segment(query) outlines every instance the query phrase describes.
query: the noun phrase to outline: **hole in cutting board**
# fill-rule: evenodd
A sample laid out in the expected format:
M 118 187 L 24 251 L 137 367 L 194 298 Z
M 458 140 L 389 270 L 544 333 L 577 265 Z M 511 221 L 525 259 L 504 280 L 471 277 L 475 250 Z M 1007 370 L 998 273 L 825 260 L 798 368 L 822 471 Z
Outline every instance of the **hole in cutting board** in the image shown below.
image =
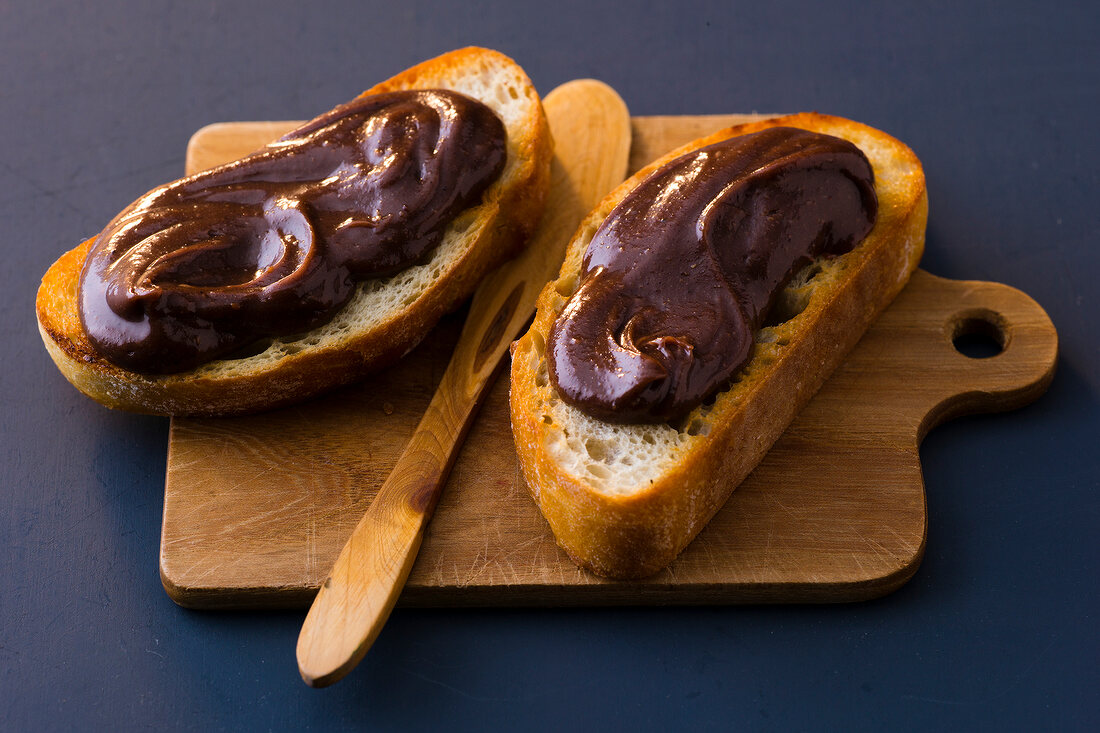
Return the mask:
M 953 321 L 949 332 L 952 344 L 957 351 L 968 358 L 981 359 L 993 357 L 1003 352 L 1007 344 L 1007 339 L 1004 320 L 1001 315 L 992 311 L 975 311 L 957 315 Z

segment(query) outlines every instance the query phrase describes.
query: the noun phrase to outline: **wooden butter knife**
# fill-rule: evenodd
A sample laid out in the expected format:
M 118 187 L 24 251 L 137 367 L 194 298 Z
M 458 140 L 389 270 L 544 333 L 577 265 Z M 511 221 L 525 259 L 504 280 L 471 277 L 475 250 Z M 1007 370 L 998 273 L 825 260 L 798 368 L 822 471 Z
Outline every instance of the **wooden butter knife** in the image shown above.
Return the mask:
M 323 687 L 339 680 L 361 660 L 381 630 L 399 596 L 415 560 L 427 525 L 472 419 L 509 344 L 531 316 L 540 289 L 559 272 L 566 245 L 581 220 L 607 192 L 625 178 L 631 141 L 630 120 L 626 105 L 612 88 L 596 80 L 576 80 L 557 87 L 543 100 L 555 146 L 546 211 L 524 253 L 488 276 L 476 291 L 456 349 L 429 406 L 392 471 L 338 557 L 328 578 L 323 582 L 304 623 L 297 645 L 298 668 L 307 685 Z

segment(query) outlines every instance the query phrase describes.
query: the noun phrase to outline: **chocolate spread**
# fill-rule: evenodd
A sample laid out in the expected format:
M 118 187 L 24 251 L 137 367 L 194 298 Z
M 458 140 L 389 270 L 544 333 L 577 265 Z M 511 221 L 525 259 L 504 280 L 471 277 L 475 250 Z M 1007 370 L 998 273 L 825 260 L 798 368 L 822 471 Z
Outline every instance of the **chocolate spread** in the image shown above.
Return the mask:
M 80 317 L 94 348 L 108 360 L 135 372 L 176 373 L 239 350 L 261 339 L 304 332 L 328 322 L 352 296 L 357 281 L 390 275 L 425 259 L 440 242 L 448 223 L 476 202 L 504 169 L 506 130 L 497 116 L 484 104 L 450 91 L 420 90 L 364 96 L 324 114 L 247 158 L 155 188 L 118 215 L 95 240 L 81 275 Z
M 598 418 L 619 422 L 658 422 L 678 420 L 726 385 L 750 358 L 755 335 L 780 290 L 796 272 L 816 257 L 839 255 L 851 250 L 871 230 L 877 210 L 872 168 L 860 149 L 845 140 L 798 129 L 777 127 L 723 141 L 686 154 L 664 165 L 620 202 L 594 235 L 583 259 L 580 284 L 549 331 L 548 362 L 551 381 L 565 401 Z

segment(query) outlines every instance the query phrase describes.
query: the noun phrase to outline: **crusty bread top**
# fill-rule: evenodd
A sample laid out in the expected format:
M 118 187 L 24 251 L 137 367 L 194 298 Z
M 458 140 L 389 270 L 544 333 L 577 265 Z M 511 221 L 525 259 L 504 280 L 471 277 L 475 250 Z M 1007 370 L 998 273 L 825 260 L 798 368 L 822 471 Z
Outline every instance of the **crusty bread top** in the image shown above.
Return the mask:
M 923 245 L 923 237 L 890 241 L 893 230 L 924 194 L 924 181 L 920 163 L 910 149 L 875 129 L 847 120 L 815 114 L 803 114 L 742 125 L 687 144 L 643 168 L 608 195 L 582 223 L 570 245 L 559 278 L 541 293 L 536 319 L 516 359 L 532 359 L 534 385 L 512 383 L 529 401 L 527 409 L 540 416 L 541 445 L 537 448 L 564 473 L 592 491 L 612 496 L 637 496 L 660 489 L 660 480 L 690 459 L 689 455 L 705 443 L 715 424 L 730 421 L 755 392 L 772 364 L 783 360 L 790 344 L 827 315 L 827 306 L 845 283 L 849 270 L 860 267 L 871 249 L 887 246 L 899 248 L 898 261 L 905 264 L 889 275 L 895 280 L 884 297 L 892 299 L 916 267 Z M 794 316 L 758 330 L 753 357 L 729 387 L 711 403 L 700 405 L 678 424 L 614 424 L 594 418 L 560 400 L 549 380 L 544 356 L 545 342 L 550 326 L 578 285 L 582 259 L 590 239 L 613 208 L 640 182 L 670 160 L 689 151 L 727 138 L 779 125 L 804 128 L 850 140 L 866 154 L 874 169 L 880 210 L 871 234 L 850 253 L 831 259 L 820 259 L 800 272 L 781 294 L 768 323 L 776 322 L 778 313 Z
M 407 89 L 447 88 L 478 100 L 490 107 L 504 123 L 507 133 L 507 160 L 499 179 L 486 191 L 481 204 L 464 212 L 449 225 L 443 241 L 427 261 L 392 276 L 361 282 L 351 300 L 330 322 L 307 333 L 260 342 L 250 356 L 214 360 L 189 371 L 166 375 L 142 375 L 122 369 L 97 355 L 82 330 L 76 309 L 79 272 L 92 239 L 64 256 L 47 272 L 37 298 L 37 316 L 45 345 L 66 377 L 85 393 L 108 406 L 135 411 L 183 415 L 239 414 L 290 403 L 358 378 L 395 360 L 414 347 L 440 317 L 467 296 L 487 271 L 511 255 L 537 222 L 548 185 L 551 150 L 549 132 L 539 97 L 522 69 L 506 56 L 486 49 L 466 48 L 426 61 L 364 92 L 364 95 Z

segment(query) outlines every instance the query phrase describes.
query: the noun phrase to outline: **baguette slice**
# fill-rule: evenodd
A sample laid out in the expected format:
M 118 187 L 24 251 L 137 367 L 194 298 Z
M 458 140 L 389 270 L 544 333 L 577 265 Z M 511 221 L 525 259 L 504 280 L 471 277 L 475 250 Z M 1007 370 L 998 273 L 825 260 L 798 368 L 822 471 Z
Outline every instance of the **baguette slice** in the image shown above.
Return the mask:
M 648 576 L 668 566 L 706 524 L 861 337 L 868 325 L 902 289 L 922 255 L 928 207 L 921 163 L 908 147 L 882 132 L 848 120 L 809 113 L 761 121 L 730 128 L 684 146 L 647 166 L 618 187 L 584 220 L 570 244 L 560 276 L 542 291 L 532 329 L 514 345 L 510 397 L 512 426 L 522 470 L 534 498 L 560 544 L 577 564 L 605 577 L 632 578 Z M 872 164 L 879 205 L 876 223 L 867 238 L 848 254 L 811 263 L 785 288 L 765 326 L 758 330 L 752 360 L 714 402 L 697 407 L 680 424 L 630 425 L 606 423 L 562 402 L 549 380 L 544 352 L 550 327 L 577 286 L 582 259 L 591 237 L 616 204 L 648 175 L 676 156 L 723 139 L 779 125 L 803 128 L 847 139 L 861 148 Z
M 442 316 L 466 298 L 486 273 L 517 252 L 538 221 L 548 187 L 553 144 L 538 94 L 522 69 L 508 57 L 491 50 L 467 47 L 424 62 L 363 93 L 369 94 L 411 89 L 445 88 L 470 96 L 489 106 L 503 121 L 507 131 L 507 156 L 504 170 L 477 206 L 464 212 L 451 225 L 429 260 L 390 277 L 360 282 L 353 298 L 331 322 L 310 332 L 261 343 L 250 357 L 214 360 L 190 371 L 166 375 L 146 375 L 125 370 L 104 359 L 91 347 L 78 315 L 78 279 L 92 239 L 63 255 L 45 274 L 36 299 L 38 326 L 47 349 L 66 378 L 81 391 L 108 407 L 146 413 L 199 416 L 242 414 L 288 404 L 358 379 L 397 360 L 417 345 Z

